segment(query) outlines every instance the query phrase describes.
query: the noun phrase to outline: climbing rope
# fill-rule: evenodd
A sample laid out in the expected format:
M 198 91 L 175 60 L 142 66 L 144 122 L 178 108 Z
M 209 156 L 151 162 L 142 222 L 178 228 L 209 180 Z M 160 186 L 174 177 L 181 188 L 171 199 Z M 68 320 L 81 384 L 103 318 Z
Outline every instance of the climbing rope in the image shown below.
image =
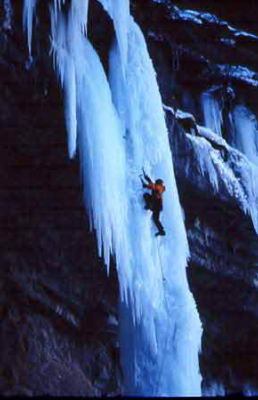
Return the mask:
M 167 338 L 165 348 L 165 355 L 164 355 L 160 369 L 160 372 L 157 381 L 155 393 L 153 393 L 156 397 L 158 394 L 158 390 L 160 385 L 163 369 L 164 371 L 164 366 L 166 358 L 166 354 L 168 349 L 169 341 L 170 337 L 169 332 L 169 324 L 167 324 L 167 328 L 166 337 Z M 163 266 L 162 265 L 160 252 L 159 245 L 157 242 L 157 249 L 161 272 L 163 283 L 167 281 L 166 280 L 164 276 Z M 165 293 L 165 288 L 164 290 L 164 298 L 166 305 L 167 310 L 169 309 L 167 299 Z
M 165 280 L 164 274 L 163 272 L 163 268 L 162 264 L 161 259 L 159 248 L 159 239 L 157 239 L 157 250 L 159 261 L 160 266 L 161 270 L 161 276 L 162 274 L 163 283 Z
M 173 71 L 177 72 L 178 70 L 179 72 L 180 64 L 179 50 L 180 49 L 176 48 L 173 53 L 173 63 L 172 68 L 173 66 Z

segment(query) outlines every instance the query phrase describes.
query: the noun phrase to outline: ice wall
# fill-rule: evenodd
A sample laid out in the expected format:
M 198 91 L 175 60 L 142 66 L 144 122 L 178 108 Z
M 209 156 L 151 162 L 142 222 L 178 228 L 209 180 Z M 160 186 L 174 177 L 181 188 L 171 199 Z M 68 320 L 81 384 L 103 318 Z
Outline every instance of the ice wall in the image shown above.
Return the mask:
M 69 153 L 72 157 L 78 148 L 84 185 L 84 200 L 93 226 L 96 230 L 99 250 L 108 267 L 110 254 L 115 256 L 120 287 L 120 327 L 121 357 L 124 374 L 125 394 L 148 396 L 197 396 L 201 394 L 198 355 L 200 344 L 201 328 L 193 297 L 189 290 L 185 270 L 188 253 L 188 248 L 182 213 L 178 197 L 166 127 L 154 69 L 148 53 L 143 35 L 129 13 L 129 2 L 100 0 L 104 7 L 113 19 L 116 35 L 110 56 L 110 75 L 108 81 L 97 53 L 87 39 L 84 21 L 87 17 L 87 2 L 73 0 L 66 15 L 61 5 L 66 1 L 55 0 L 51 6 L 51 38 L 54 63 L 65 95 L 65 111 L 68 134 Z M 138 176 L 143 166 L 153 179 L 160 177 L 165 180 L 166 188 L 162 218 L 167 235 L 161 238 L 155 238 L 155 229 L 149 211 L 143 210 L 142 189 Z M 29 6 L 30 2 L 25 0 L 25 9 L 28 15 L 32 15 Z
M 181 395 L 200 394 L 198 371 L 197 348 L 192 352 L 190 342 L 197 344 L 199 340 L 200 328 L 192 297 L 188 289 L 185 273 L 186 256 L 188 252 L 186 237 L 173 172 L 173 167 L 160 96 L 156 82 L 155 72 L 148 54 L 144 38 L 138 27 L 131 18 L 129 28 L 128 62 L 124 81 L 121 70 L 118 47 L 115 42 L 110 59 L 110 80 L 114 102 L 123 123 L 127 158 L 127 183 L 132 188 L 129 194 L 129 220 L 132 224 L 128 233 L 135 256 L 132 267 L 135 285 L 133 292 L 139 296 L 142 311 L 137 320 L 138 332 L 133 343 L 128 343 L 123 359 L 126 371 L 134 371 L 134 379 L 127 375 L 127 391 L 131 394 L 137 393 L 144 395 Z M 143 212 L 142 189 L 137 177 L 142 165 L 152 177 L 162 177 L 166 183 L 166 190 L 163 218 L 167 234 L 166 238 L 158 239 L 154 237 L 155 230 L 150 219 L 150 213 Z M 124 329 L 124 339 L 134 328 L 124 304 L 122 329 Z M 185 373 L 188 368 L 189 375 L 186 381 Z
M 201 94 L 201 102 L 203 113 L 204 121 L 204 125 L 220 136 L 222 136 L 221 130 L 222 122 L 222 115 L 221 108 L 219 104 L 219 102 L 211 92 L 208 91 Z
M 102 4 L 104 8 L 109 14 L 113 20 L 120 53 L 121 61 L 121 66 L 124 75 L 127 61 L 128 41 L 128 28 L 130 12 L 130 5 L 129 0 L 122 0 L 118 1 L 110 0 L 99 0 L 101 4 Z
M 248 159 L 254 163 L 258 168 L 258 124 L 255 116 L 246 106 L 242 105 L 237 105 L 234 109 L 232 113 L 233 117 L 235 137 L 234 140 L 236 147 L 246 155 Z

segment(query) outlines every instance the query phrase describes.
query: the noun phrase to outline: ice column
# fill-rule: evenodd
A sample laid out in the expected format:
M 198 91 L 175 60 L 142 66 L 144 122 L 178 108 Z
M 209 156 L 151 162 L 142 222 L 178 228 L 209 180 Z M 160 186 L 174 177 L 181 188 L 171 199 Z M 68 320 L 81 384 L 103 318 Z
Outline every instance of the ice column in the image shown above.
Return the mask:
M 204 118 L 204 122 L 205 126 L 212 130 L 214 132 L 221 136 L 222 136 L 221 132 L 222 120 L 222 114 L 218 100 L 209 92 L 204 92 L 201 96 L 201 101 L 203 112 Z
M 130 188 L 129 194 L 129 226 L 128 239 L 133 250 L 132 268 L 134 287 L 134 298 L 129 305 L 121 303 L 121 351 L 126 380 L 126 391 L 132 395 L 162 395 L 167 396 L 200 395 L 200 379 L 198 367 L 198 352 L 200 340 L 200 324 L 194 301 L 188 287 L 185 270 L 188 249 L 185 230 L 174 177 L 172 160 L 162 106 L 154 69 L 148 54 L 144 37 L 135 22 L 130 17 L 128 33 L 128 60 L 125 71 L 125 79 L 123 79 L 120 56 L 117 43 L 113 47 L 110 60 L 110 81 L 114 102 L 123 123 L 127 162 L 127 183 Z M 155 231 L 149 213 L 143 212 L 142 189 L 138 177 L 142 167 L 154 178 L 162 177 L 165 181 L 167 189 L 164 202 L 163 220 L 167 234 L 165 238 L 157 239 L 154 235 Z M 133 314 L 136 310 L 136 321 Z
M 32 31 L 34 13 L 36 6 L 37 0 L 24 0 L 23 15 L 23 25 L 27 32 L 27 37 L 29 52 L 31 54 Z
M 258 124 L 255 116 L 246 106 L 242 105 L 237 105 L 233 111 L 233 117 L 235 132 L 235 137 L 234 139 L 236 147 L 246 155 L 248 159 L 258 166 Z

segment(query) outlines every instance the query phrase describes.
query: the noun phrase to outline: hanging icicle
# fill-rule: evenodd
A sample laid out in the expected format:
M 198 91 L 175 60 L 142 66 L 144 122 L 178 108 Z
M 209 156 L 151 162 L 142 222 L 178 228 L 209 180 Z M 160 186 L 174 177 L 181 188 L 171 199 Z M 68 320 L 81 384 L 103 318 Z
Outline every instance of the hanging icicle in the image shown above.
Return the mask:
M 30 56 L 31 54 L 32 34 L 33 23 L 33 19 L 35 11 L 37 0 L 24 0 L 23 15 L 23 24 L 24 28 L 27 32 L 27 40 L 29 51 Z

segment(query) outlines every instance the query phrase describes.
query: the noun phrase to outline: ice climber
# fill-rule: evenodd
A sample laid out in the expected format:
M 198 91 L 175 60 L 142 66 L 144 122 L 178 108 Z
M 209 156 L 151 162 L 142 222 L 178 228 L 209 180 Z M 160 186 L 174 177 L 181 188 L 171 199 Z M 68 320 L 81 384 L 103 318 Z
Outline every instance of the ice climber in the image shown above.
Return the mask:
M 160 221 L 160 213 L 163 208 L 163 203 L 162 194 L 166 189 L 163 183 L 163 179 L 157 179 L 154 184 L 149 177 L 143 170 L 143 175 L 140 176 L 143 187 L 152 190 L 151 194 L 145 192 L 143 195 L 145 203 L 145 210 L 152 210 L 152 217 L 153 221 L 158 229 L 158 232 L 154 235 L 156 236 L 160 235 L 164 236 L 165 232 L 163 227 Z M 141 178 L 143 176 L 146 182 Z

